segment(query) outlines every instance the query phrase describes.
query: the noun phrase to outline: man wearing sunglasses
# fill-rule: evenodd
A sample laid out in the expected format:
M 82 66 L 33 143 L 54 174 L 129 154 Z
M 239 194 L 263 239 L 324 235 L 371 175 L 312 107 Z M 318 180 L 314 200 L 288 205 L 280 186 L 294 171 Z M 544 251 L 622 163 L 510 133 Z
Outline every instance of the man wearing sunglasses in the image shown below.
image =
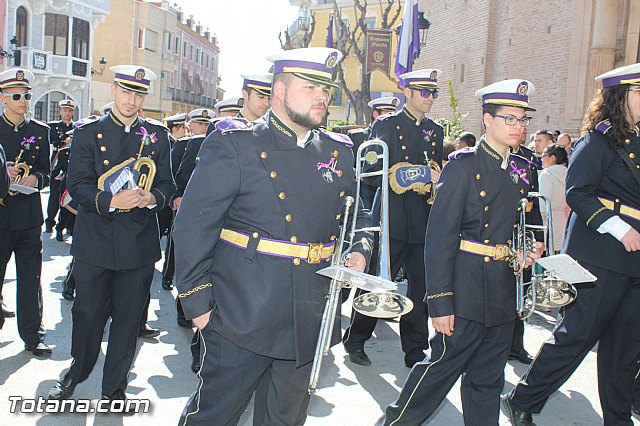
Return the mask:
M 25 349 L 37 356 L 49 356 L 52 351 L 44 342 L 45 331 L 42 326 L 42 299 L 40 278 L 42 263 L 41 229 L 43 222 L 42 206 L 39 191 L 28 195 L 23 191 L 11 191 L 0 203 L 0 295 L 7 265 L 12 255 L 15 257 L 17 280 L 16 288 L 17 296 L 17 323 L 20 336 L 25 343 Z M 14 164 L 8 164 L 7 170 L 12 181 L 20 175 L 20 185 L 41 190 L 49 184 L 50 167 L 49 158 L 49 127 L 45 124 L 26 117 L 31 97 L 30 89 L 35 77 L 30 71 L 17 68 L 13 68 L 0 73 L 0 101 L 5 105 L 5 111 L 0 120 L 0 143 L 4 149 L 7 161 Z M 26 177 L 23 171 L 14 165 L 23 163 L 28 167 L 29 172 Z
M 425 292 L 424 239 L 430 208 L 429 200 L 432 187 L 437 183 L 442 162 L 444 132 L 442 127 L 426 116 L 439 94 L 438 83 L 442 71 L 435 69 L 426 69 L 400 75 L 406 100 L 404 107 L 400 111 L 379 117 L 371 132 L 371 138 L 379 138 L 386 142 L 389 148 L 389 165 L 390 171 L 397 167 L 405 167 L 418 170 L 425 176 L 426 182 L 407 188 L 399 188 L 390 181 L 389 207 L 390 264 L 392 277 L 396 276 L 401 266 L 406 273 L 408 280 L 407 296 L 415 303 L 413 310 L 400 318 L 400 332 L 406 367 L 411 367 L 424 358 L 424 350 L 428 348 L 427 306 L 423 301 Z M 354 312 L 351 324 L 345 333 L 343 341 L 351 362 L 361 365 L 370 365 L 371 361 L 364 351 L 364 342 L 372 336 L 377 319 Z M 376 181 L 365 181 L 367 185 L 378 187 L 380 179 Z M 428 177 L 429 171 L 431 175 L 430 184 Z

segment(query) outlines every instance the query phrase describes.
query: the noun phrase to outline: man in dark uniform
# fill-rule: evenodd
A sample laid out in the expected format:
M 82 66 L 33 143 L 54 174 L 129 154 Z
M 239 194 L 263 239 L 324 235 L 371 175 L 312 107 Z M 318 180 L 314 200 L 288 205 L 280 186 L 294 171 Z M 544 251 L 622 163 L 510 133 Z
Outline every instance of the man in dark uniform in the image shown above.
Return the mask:
M 57 162 L 58 151 L 65 145 L 65 141 L 67 137 L 67 132 L 73 129 L 73 117 L 77 103 L 70 99 L 59 100 L 60 117 L 61 119 L 57 121 L 52 121 L 47 124 L 50 126 L 50 140 L 52 151 L 51 165 L 52 171 Z M 45 221 L 45 233 L 51 233 L 56 223 L 56 216 L 60 208 L 60 180 L 55 179 L 55 175 L 51 175 L 50 194 L 47 209 L 47 217 Z
M 10 178 L 7 171 L 6 157 L 2 146 L 0 143 L 0 199 L 6 197 L 8 193 L 10 184 Z M 3 310 L 0 310 L 0 329 L 2 329 L 4 322 L 4 314 Z
M 215 104 L 214 106 L 216 113 L 215 118 L 231 117 L 237 117 L 243 107 L 244 99 L 241 97 L 234 97 L 225 99 Z M 206 137 L 215 130 L 215 121 L 212 121 L 208 127 L 206 131 Z
M 168 132 L 160 122 L 138 117 L 138 111 L 141 107 L 155 74 L 147 69 L 133 65 L 123 65 L 110 68 L 115 74 L 110 90 L 115 102 L 110 113 L 75 130 L 67 183 L 70 194 L 79 204 L 76 228 L 71 252 L 75 259 L 73 273 L 76 283 L 76 299 L 73 306 L 72 350 L 73 361 L 68 372 L 49 392 L 49 399 L 65 399 L 71 396 L 77 384 L 85 380 L 92 371 L 100 351 L 104 327 L 110 316 L 111 322 L 102 385 L 102 398 L 113 400 L 124 400 L 128 374 L 135 355 L 139 324 L 154 272 L 154 264 L 161 258 L 156 212 L 166 206 L 174 190 L 170 167 Z M 155 178 L 150 181 L 148 172 L 153 163 L 156 169 Z
M 51 175 L 51 181 L 58 183 L 57 205 L 61 204 L 61 196 L 66 189 L 66 176 L 68 169 L 68 165 L 70 157 L 70 147 L 73 130 L 68 130 L 65 135 L 65 142 L 59 147 L 55 157 Z M 66 228 L 67 234 L 72 235 L 75 218 L 71 211 L 65 208 L 60 208 L 60 212 L 58 216 L 58 222 L 55 226 L 56 232 L 56 241 L 64 241 L 63 232 Z M 50 199 L 55 195 L 50 193 Z
M 254 123 L 229 118 L 221 121 L 202 147 L 198 164 L 191 178 L 175 222 L 177 287 L 185 312 L 201 330 L 203 341 L 203 364 L 199 374 L 201 382 L 183 412 L 180 424 L 236 424 L 262 377 L 265 392 L 256 402 L 255 412 L 262 414 L 255 424 L 299 425 L 305 422 L 309 396 L 307 388 L 329 282 L 315 273 L 329 264 L 336 242 L 346 197 L 356 192 L 349 138 L 318 129 L 326 114 L 333 69 L 342 56 L 338 50 L 325 48 L 310 48 L 286 51 L 269 59 L 274 62 L 272 111 Z M 346 266 L 363 271 L 370 241 L 358 235 Z M 368 212 L 357 212 L 360 226 L 369 224 Z M 334 343 L 339 337 L 336 329 Z
M 397 400 L 387 408 L 378 425 L 421 425 L 428 419 L 446 397 L 451 388 L 462 375 L 461 392 L 465 425 L 497 425 L 499 416 L 499 397 L 504 384 L 504 370 L 510 347 L 515 315 L 515 277 L 510 264 L 511 256 L 508 243 L 518 218 L 519 202 L 530 189 L 525 159 L 509 153 L 517 146 L 520 134 L 528 123 L 528 99 L 535 89 L 530 82 L 521 80 L 505 80 L 488 86 L 475 93 L 483 102 L 483 122 L 486 132 L 476 147 L 454 151 L 442 173 L 427 228 L 425 250 L 427 289 L 426 300 L 436 333 L 430 341 L 431 354 L 413 367 Z M 537 243 L 538 253 L 533 253 L 525 260 L 529 266 L 540 253 L 543 244 Z
M 243 97 L 242 108 L 238 114 L 238 117 L 244 118 L 249 121 L 254 121 L 266 114 L 270 106 L 271 90 L 273 74 L 262 74 L 260 75 L 242 75 L 243 79 L 243 84 L 242 93 Z
M 349 137 L 353 143 L 353 149 L 355 157 L 361 144 L 370 139 L 371 129 L 379 117 L 383 115 L 396 112 L 400 101 L 397 97 L 382 97 L 370 101 L 368 105 L 371 109 L 370 123 L 368 127 L 361 129 L 355 129 L 348 132 Z M 361 197 L 364 203 L 365 208 L 371 209 L 373 201 L 375 195 L 376 187 L 369 185 L 362 185 L 361 190 Z
M 513 391 L 503 397 L 503 408 L 514 425 L 533 425 L 532 414 L 540 412 L 548 399 L 573 373 L 598 341 L 598 385 L 604 425 L 630 425 L 634 380 L 640 348 L 640 217 L 640 142 L 640 63 L 612 70 L 596 78 L 602 82 L 603 89 L 597 92 L 582 123 L 582 137 L 576 144 L 570 159 L 566 183 L 566 202 L 572 210 L 562 251 L 574 258 L 597 278 L 596 282 L 577 285 L 578 296 L 572 304 L 561 308 L 553 337 L 545 342 L 527 371 Z
M 7 170 L 13 182 L 20 175 L 19 184 L 29 188 L 8 194 L 0 204 L 0 298 L 8 262 L 13 254 L 15 259 L 17 278 L 16 290 L 18 331 L 25 344 L 25 349 L 39 356 L 51 354 L 51 349 L 43 342 L 45 334 L 42 324 L 42 295 L 40 279 L 42 264 L 42 252 L 41 229 L 43 222 L 42 207 L 40 195 L 37 191 L 29 193 L 31 189 L 41 190 L 49 184 L 50 165 L 49 160 L 49 127 L 40 121 L 25 118 L 32 95 L 30 91 L 35 76 L 30 71 L 17 68 L 13 68 L 0 73 L 0 100 L 5 106 L 5 111 L 0 120 L 0 143 L 4 149 L 6 157 L 13 164 L 7 164 Z M 25 171 L 19 167 L 29 168 L 27 177 Z
M 384 115 L 378 118 L 371 131 L 371 137 L 384 140 L 388 144 L 390 173 L 395 167 L 428 165 L 431 169 L 431 183 L 410 189 L 396 187 L 390 178 L 389 210 L 390 263 L 392 278 L 403 268 L 408 278 L 407 295 L 414 303 L 413 310 L 400 318 L 400 333 L 405 365 L 411 367 L 424 358 L 424 350 L 428 348 L 428 317 L 427 306 L 423 301 L 425 291 L 424 270 L 424 235 L 431 205 L 429 203 L 432 187 L 438 180 L 441 167 L 444 132 L 442 127 L 426 116 L 439 93 L 438 80 L 442 72 L 434 69 L 426 69 L 401 75 L 406 102 L 403 108 L 398 113 Z M 351 361 L 360 365 L 370 365 L 371 361 L 364 351 L 364 342 L 372 336 L 377 320 L 353 311 L 351 324 L 345 332 L 343 342 Z M 379 185 L 379 180 L 365 182 L 375 188 Z M 363 291 L 357 290 L 356 297 Z

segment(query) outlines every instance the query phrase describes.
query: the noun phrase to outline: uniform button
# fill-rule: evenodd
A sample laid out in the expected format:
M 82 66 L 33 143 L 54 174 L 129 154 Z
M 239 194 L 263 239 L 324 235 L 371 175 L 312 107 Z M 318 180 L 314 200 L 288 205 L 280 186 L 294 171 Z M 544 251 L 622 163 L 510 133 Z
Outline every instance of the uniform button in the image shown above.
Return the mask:
M 339 215 L 336 215 L 336 220 L 340 220 L 341 216 L 341 214 L 337 214 Z
M 103 163 L 106 167 L 107 166 L 109 165 L 109 160 L 104 160 Z
M 480 180 L 481 176 L 479 173 L 475 175 L 476 179 L 476 180 Z
M 296 237 L 295 235 L 291 237 L 290 240 L 293 243 L 297 243 L 298 241 L 297 235 Z
M 276 179 L 277 177 L 277 172 L 273 171 L 270 173 L 270 177 L 273 179 Z
M 35 149 L 38 150 L 41 148 L 38 146 L 36 146 Z
M 337 150 L 333 152 L 332 155 L 333 158 L 337 158 L 339 157 L 339 153 Z
M 103 138 L 103 134 L 99 133 L 98 132 L 97 137 L 98 139 L 102 139 Z
M 487 224 L 484 224 L 484 227 L 485 229 L 489 227 L 489 226 L 488 222 Z
M 397 130 L 400 130 L 400 126 L 398 124 L 396 127 Z
M 268 154 L 265 152 L 261 152 L 260 156 L 262 159 L 266 159 L 268 158 Z
M 291 222 L 293 219 L 293 218 L 291 214 L 287 214 L 285 217 L 285 219 L 287 222 Z
M 615 201 L 616 203 L 620 203 L 620 199 L 616 198 Z
M 399 140 L 403 140 L 404 139 L 403 135 L 399 135 Z
M 517 212 L 520 212 L 522 210 L 519 206 L 517 209 Z
M 625 142 L 626 144 L 630 144 L 630 140 L 628 139 L 626 139 Z
M 253 238 L 255 239 L 259 237 L 259 234 L 256 232 L 255 231 L 252 235 Z
M 489 263 L 491 260 L 491 258 L 487 256 L 485 258 L 484 256 L 484 261 L 485 263 Z
M 100 148 L 101 152 L 106 152 L 107 150 L 106 146 L 101 146 Z
M 406 150 L 407 148 L 404 144 L 401 148 L 402 150 Z
M 481 197 L 485 197 L 486 195 L 486 191 L 481 191 L 480 194 Z
M 286 196 L 285 192 L 280 192 L 278 196 L 281 200 L 283 200 L 287 197 Z
M 293 259 L 293 263 L 295 266 L 299 266 L 301 262 L 302 261 L 298 258 L 294 258 L 296 259 Z
M 484 209 L 485 212 L 489 210 L 489 206 L 485 206 Z
M 632 160 L 633 159 L 635 158 L 635 154 L 634 153 L 630 153 L 629 156 Z
M 432 142 L 432 146 L 436 146 L 438 144 L 436 142 Z
M 487 239 L 485 240 L 484 241 L 485 244 L 489 244 L 490 242 L 491 241 Z
M 405 160 L 409 160 L 410 157 L 409 156 L 405 156 Z
M 337 238 L 338 237 L 334 235 L 330 237 L 330 241 L 335 241 Z
M 339 195 L 340 197 L 344 197 L 345 195 L 345 191 L 341 191 Z

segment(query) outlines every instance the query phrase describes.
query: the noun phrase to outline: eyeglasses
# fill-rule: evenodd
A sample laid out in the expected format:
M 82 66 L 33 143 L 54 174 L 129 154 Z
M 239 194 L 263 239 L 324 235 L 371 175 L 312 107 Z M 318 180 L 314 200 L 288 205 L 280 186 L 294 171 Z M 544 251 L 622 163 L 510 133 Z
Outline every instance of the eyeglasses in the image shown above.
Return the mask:
M 628 91 L 631 92 L 640 92 L 640 86 L 636 86 L 629 88 Z
M 32 94 L 30 93 L 24 93 L 18 94 L 20 93 L 12 94 L 3 94 L 5 93 L 1 94 L 6 97 L 10 97 L 14 100 L 12 101 L 19 101 L 21 97 L 28 101 L 29 100 L 32 98 Z
M 419 90 L 421 97 L 426 98 L 428 98 L 431 94 L 435 100 L 439 95 L 439 90 L 435 89 L 421 89 L 423 90 Z
M 510 126 L 514 126 L 518 123 L 520 123 L 523 127 L 527 127 L 531 121 L 531 117 L 527 117 L 519 118 L 515 116 L 511 115 L 502 115 L 494 114 L 491 116 L 503 118 L 505 122 L 506 125 Z

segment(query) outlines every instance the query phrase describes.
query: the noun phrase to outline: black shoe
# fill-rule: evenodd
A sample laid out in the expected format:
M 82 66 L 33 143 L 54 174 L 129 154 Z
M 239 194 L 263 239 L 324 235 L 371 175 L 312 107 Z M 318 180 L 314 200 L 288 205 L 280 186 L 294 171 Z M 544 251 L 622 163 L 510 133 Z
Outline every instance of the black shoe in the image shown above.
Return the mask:
M 52 233 L 53 231 L 53 227 L 51 227 L 47 226 L 44 232 L 47 233 Z
M 513 426 L 536 426 L 532 419 L 532 414 L 528 412 L 518 410 L 513 407 L 510 402 L 511 394 L 505 394 L 501 396 L 501 404 L 503 411 L 509 419 Z
M 54 387 L 49 391 L 47 398 L 49 400 L 64 400 L 70 398 L 74 392 L 77 383 L 71 380 L 68 373 L 62 380 L 58 381 Z
M 74 291 L 72 290 L 63 290 L 62 295 L 62 297 L 66 300 L 72 301 L 75 300 Z
M 124 391 L 119 389 L 110 395 L 104 394 L 101 395 L 101 400 L 108 401 L 122 401 L 122 405 L 119 404 L 117 408 L 123 411 L 117 411 L 125 414 L 131 414 L 135 413 L 136 408 L 136 404 L 130 404 L 132 405 L 127 404 L 127 399 L 126 395 Z
M 60 242 L 64 241 L 63 233 L 62 230 L 56 230 L 56 235 L 55 239 Z
M 349 359 L 352 363 L 363 366 L 370 366 L 372 363 L 370 359 L 367 355 L 363 349 L 358 349 L 354 350 L 348 351 Z
M 147 338 L 154 338 L 160 335 L 160 330 L 151 328 L 146 325 L 139 329 L 138 337 Z
M 172 280 L 163 280 L 162 283 L 162 288 L 165 290 L 169 291 L 173 289 L 173 287 Z
M 2 311 L 4 318 L 10 318 L 15 317 L 15 312 L 8 309 L 4 302 L 2 302 L 4 301 L 0 302 Z
M 533 363 L 533 357 L 523 348 L 518 351 L 514 352 L 510 352 L 508 360 L 515 360 L 523 364 L 527 365 L 531 364 L 532 361 Z
M 52 353 L 52 349 L 47 345 L 43 342 L 40 342 L 34 345 L 29 345 L 25 344 L 25 350 L 32 352 L 34 356 L 50 356 Z
M 191 369 L 193 373 L 197 374 L 199 371 L 201 367 L 199 360 L 194 359 L 193 361 L 192 359 Z
M 180 327 L 185 328 L 189 328 L 189 329 L 193 327 L 193 322 L 190 320 L 185 319 L 187 318 L 177 318 L 177 322 Z

